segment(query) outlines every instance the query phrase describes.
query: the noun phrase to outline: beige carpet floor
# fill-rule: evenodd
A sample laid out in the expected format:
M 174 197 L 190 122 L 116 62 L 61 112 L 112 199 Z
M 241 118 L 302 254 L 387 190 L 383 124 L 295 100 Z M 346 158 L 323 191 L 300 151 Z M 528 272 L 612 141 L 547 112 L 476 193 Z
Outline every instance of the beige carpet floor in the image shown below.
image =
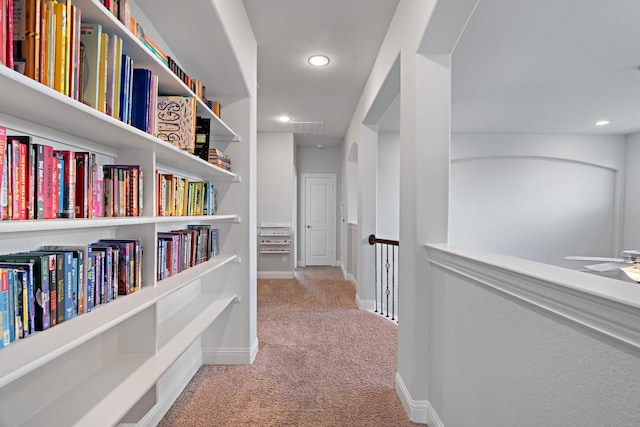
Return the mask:
M 202 366 L 159 425 L 163 427 L 178 426 L 378 426 L 392 427 L 411 426 L 394 389 L 396 365 L 397 327 L 378 315 L 358 310 L 354 302 L 355 292 L 351 283 L 344 280 L 338 267 L 311 267 L 297 270 L 295 279 L 285 280 L 259 279 L 258 284 L 258 336 L 260 349 L 253 365 L 243 366 Z

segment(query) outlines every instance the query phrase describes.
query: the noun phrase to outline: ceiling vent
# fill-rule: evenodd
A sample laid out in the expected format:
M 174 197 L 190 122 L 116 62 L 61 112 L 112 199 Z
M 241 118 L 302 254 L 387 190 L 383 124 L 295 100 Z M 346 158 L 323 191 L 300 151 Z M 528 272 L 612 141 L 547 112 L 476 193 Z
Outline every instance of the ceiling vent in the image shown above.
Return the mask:
M 323 133 L 324 122 L 291 122 L 292 132 L 297 133 Z

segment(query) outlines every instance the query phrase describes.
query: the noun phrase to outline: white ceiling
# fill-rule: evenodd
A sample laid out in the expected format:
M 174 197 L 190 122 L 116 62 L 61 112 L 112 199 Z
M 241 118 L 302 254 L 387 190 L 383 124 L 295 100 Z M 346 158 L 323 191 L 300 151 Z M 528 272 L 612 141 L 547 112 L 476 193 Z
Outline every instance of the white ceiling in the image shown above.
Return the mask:
M 636 0 L 481 0 L 455 49 L 452 60 L 452 128 L 454 132 L 585 133 L 626 134 L 640 131 L 640 36 L 640 1 Z M 612 123 L 605 127 L 595 127 L 594 122 L 606 118 Z
M 243 0 L 258 44 L 258 131 L 273 132 L 291 132 L 291 125 L 274 120 L 279 114 L 287 113 L 297 122 L 324 122 L 324 130 L 320 133 L 295 133 L 295 139 L 298 146 L 336 146 L 342 144 L 349 124 L 396 7 L 399 0 Z M 330 64 L 322 68 L 313 68 L 307 64 L 308 57 L 314 54 L 324 54 L 331 58 Z

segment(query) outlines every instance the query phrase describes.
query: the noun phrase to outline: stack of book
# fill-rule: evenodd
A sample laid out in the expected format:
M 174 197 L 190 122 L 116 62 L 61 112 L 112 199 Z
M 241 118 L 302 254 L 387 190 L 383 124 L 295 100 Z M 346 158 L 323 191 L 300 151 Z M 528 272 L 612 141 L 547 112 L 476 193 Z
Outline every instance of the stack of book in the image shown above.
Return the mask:
M 142 288 L 142 243 L 136 239 L 104 239 L 88 245 L 76 246 L 44 246 L 37 250 L 11 254 L 0 255 L 0 329 L 2 333 L 0 347 L 6 346 L 13 342 L 90 312 L 96 307 L 114 300 L 120 295 L 128 295 Z
M 219 149 L 213 148 L 209 148 L 208 159 L 209 163 L 229 171 L 231 171 L 231 162 L 230 157 L 223 152 Z

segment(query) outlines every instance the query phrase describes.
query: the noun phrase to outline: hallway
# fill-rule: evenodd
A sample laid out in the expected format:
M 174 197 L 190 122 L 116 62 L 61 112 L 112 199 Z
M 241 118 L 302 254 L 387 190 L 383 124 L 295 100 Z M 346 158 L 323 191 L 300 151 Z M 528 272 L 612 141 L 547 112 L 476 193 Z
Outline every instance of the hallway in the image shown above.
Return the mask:
M 354 302 L 355 291 L 351 283 L 344 280 L 339 268 L 331 267 L 310 267 L 296 270 L 295 279 L 259 279 L 258 284 L 258 334 L 260 349 L 252 366 L 202 366 L 159 425 L 163 427 L 176 426 L 400 426 L 411 426 L 394 389 L 396 365 L 397 327 L 383 318 L 368 312 L 358 310 Z

